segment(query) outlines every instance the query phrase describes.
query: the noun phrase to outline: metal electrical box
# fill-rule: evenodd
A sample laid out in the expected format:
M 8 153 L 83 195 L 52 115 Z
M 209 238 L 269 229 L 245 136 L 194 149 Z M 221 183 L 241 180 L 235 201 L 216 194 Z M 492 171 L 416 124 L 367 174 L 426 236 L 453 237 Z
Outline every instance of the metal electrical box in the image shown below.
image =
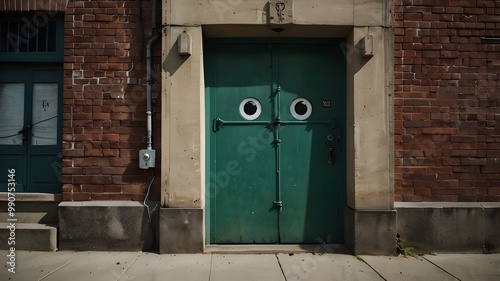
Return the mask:
M 139 165 L 140 169 L 145 169 L 154 168 L 155 166 L 156 150 L 148 149 L 143 149 L 139 151 Z

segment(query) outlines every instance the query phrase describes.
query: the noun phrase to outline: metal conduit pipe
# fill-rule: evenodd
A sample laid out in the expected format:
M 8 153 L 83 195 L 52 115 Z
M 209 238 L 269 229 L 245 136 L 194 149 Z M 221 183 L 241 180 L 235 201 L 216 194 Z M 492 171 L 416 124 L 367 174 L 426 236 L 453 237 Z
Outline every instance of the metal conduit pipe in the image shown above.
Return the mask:
M 151 64 L 152 58 L 152 48 L 154 44 L 159 37 L 159 32 L 157 26 L 157 0 L 152 0 L 152 36 L 149 40 L 147 44 L 146 53 L 146 69 L 147 73 L 146 80 L 146 94 L 147 106 L 146 110 L 147 124 L 147 133 L 146 138 L 147 148 L 139 151 L 139 165 L 141 169 L 147 169 L 155 167 L 155 151 L 152 146 L 152 78 L 152 68 Z
M 147 47 L 146 55 L 147 81 L 146 95 L 147 103 L 147 112 L 146 110 L 147 118 L 147 149 L 152 149 L 152 101 L 151 103 L 152 95 L 152 90 L 151 83 L 152 85 L 151 62 L 152 58 L 151 57 L 151 50 L 154 43 L 159 38 L 159 34 L 157 28 L 157 22 L 156 24 L 157 16 L 156 17 L 157 10 L 157 0 L 153 0 L 152 7 L 152 36 L 148 42 Z

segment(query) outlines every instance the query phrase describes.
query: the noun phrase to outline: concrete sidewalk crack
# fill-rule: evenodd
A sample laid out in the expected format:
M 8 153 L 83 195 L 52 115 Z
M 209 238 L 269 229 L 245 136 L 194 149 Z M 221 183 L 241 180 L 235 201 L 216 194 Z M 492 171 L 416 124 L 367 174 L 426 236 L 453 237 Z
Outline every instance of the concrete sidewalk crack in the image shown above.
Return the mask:
M 138 259 L 142 252 L 139 252 L 135 259 L 131 262 L 129 266 L 123 270 L 122 274 L 121 274 L 117 277 L 116 281 L 119 281 L 122 277 L 130 268 L 136 261 Z
M 356 259 L 364 263 L 370 268 L 378 275 L 379 275 L 380 278 L 386 281 L 388 280 L 379 272 L 372 266 L 367 262 L 359 256 L 356 256 Z
M 446 273 L 457 280 L 461 281 L 461 279 L 460 279 L 443 268 L 437 264 L 428 259 L 424 256 L 420 256 L 424 259 L 435 266 L 440 269 L 444 272 Z
M 284 280 L 287 281 L 287 278 L 284 272 L 283 268 L 279 259 L 278 255 L 276 254 L 275 256 L 279 265 L 281 271 L 283 276 Z
M 44 279 L 58 271 L 67 265 L 73 262 L 76 259 L 73 259 L 71 260 L 57 268 L 53 271 L 48 273 L 39 279 L 37 280 L 40 281 Z
M 211 280 L 212 269 L 213 263 L 213 255 L 215 254 L 211 254 L 210 263 L 209 275 L 208 280 L 209 281 Z

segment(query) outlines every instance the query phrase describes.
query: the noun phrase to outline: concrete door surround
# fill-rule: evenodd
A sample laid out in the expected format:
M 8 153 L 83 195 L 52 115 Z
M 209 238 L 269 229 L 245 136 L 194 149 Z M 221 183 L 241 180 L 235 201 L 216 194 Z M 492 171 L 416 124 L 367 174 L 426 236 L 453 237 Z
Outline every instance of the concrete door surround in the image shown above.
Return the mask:
M 212 1 L 190 0 L 163 1 L 163 59 L 162 94 L 161 205 L 159 217 L 159 253 L 178 252 L 203 252 L 205 247 L 205 199 L 212 195 L 205 192 L 206 181 L 211 180 L 205 174 L 205 105 L 203 55 L 203 39 L 224 37 L 321 37 L 345 39 L 345 45 L 339 46 L 345 52 L 347 80 L 347 196 L 345 238 L 347 247 L 357 253 L 393 253 L 396 228 L 396 214 L 394 210 L 393 181 L 393 86 L 393 17 L 392 13 L 393 1 L 377 0 L 324 0 L 320 1 L 294 0 L 290 23 L 280 34 L 269 29 L 266 0 L 226 0 Z M 192 52 L 190 56 L 178 54 L 177 37 L 185 31 L 192 36 Z M 367 35 L 373 36 L 373 56 L 365 56 L 360 41 Z

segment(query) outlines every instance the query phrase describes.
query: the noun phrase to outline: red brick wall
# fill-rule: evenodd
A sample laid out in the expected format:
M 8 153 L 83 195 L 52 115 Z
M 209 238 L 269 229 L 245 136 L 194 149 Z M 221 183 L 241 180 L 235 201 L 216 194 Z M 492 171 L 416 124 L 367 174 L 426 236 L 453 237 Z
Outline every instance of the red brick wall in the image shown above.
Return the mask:
M 395 0 L 395 201 L 500 201 L 500 39 L 500 1 L 486 0 Z
M 147 186 L 152 176 L 152 171 L 138 169 L 138 150 L 145 148 L 146 122 L 146 103 L 145 94 L 146 72 L 145 67 L 146 57 L 145 48 L 150 37 L 151 17 L 151 1 L 69 1 L 65 14 L 65 39 L 63 133 L 63 199 L 76 201 L 91 200 L 143 200 Z M 159 94 L 161 73 L 159 64 L 160 60 L 161 40 L 157 40 L 155 48 L 154 92 Z M 158 101 L 155 106 L 156 118 L 155 127 L 159 128 L 160 106 Z M 139 84 L 128 84 L 128 78 L 139 78 Z M 159 130 L 155 130 L 156 140 L 159 140 Z M 158 4 L 158 13 L 161 14 L 161 8 Z

